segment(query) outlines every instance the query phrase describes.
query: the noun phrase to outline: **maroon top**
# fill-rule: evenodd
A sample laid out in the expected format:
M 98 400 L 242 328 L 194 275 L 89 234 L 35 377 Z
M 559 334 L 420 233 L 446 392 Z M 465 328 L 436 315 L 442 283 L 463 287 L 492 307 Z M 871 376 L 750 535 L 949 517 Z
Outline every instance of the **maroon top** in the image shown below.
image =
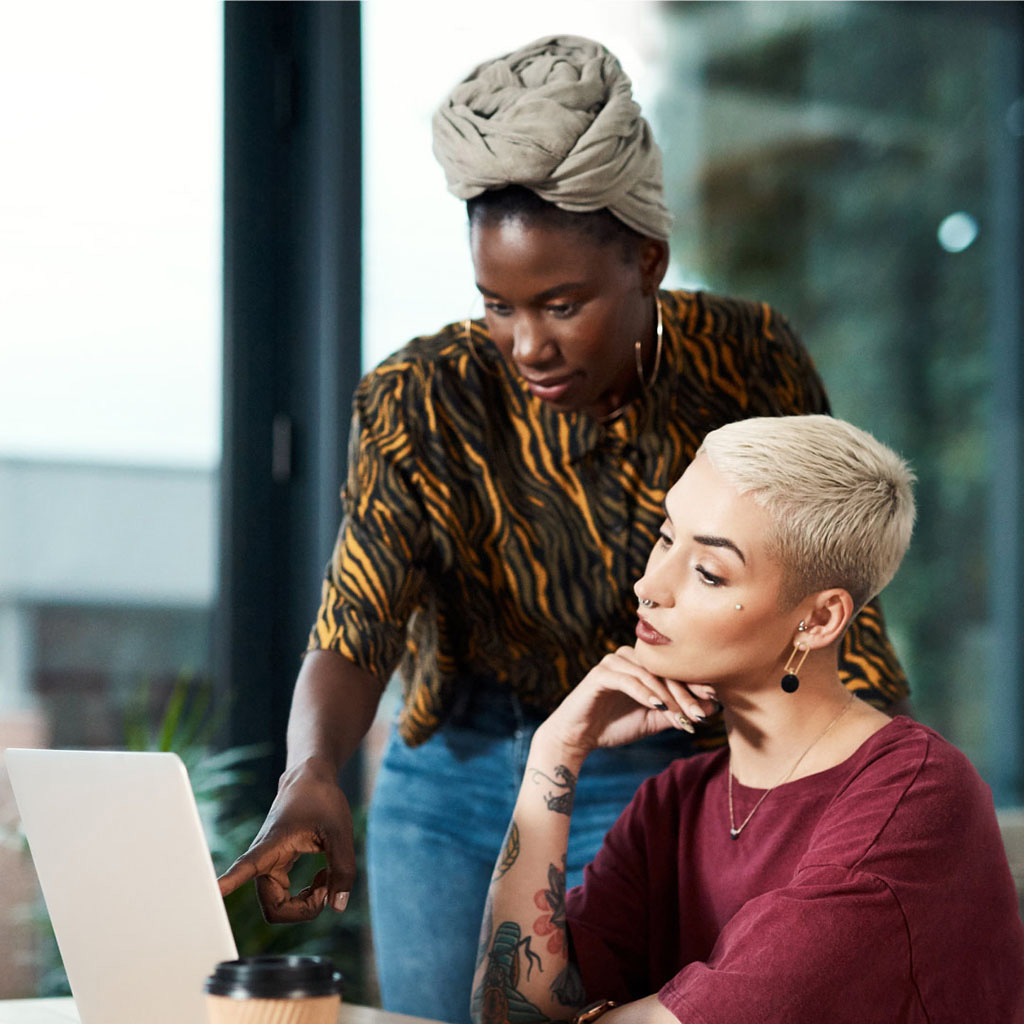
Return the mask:
M 772 790 L 737 840 L 730 839 L 727 794 L 727 754 L 723 751 L 678 761 L 640 788 L 567 901 L 570 931 L 588 998 L 637 999 L 657 991 L 661 1002 L 686 1024 L 893 1022 L 1024 1022 L 1024 929 L 989 790 L 965 756 L 933 731 L 906 718 L 897 718 L 868 739 L 845 763 Z M 763 792 L 734 783 L 735 820 L 741 823 Z

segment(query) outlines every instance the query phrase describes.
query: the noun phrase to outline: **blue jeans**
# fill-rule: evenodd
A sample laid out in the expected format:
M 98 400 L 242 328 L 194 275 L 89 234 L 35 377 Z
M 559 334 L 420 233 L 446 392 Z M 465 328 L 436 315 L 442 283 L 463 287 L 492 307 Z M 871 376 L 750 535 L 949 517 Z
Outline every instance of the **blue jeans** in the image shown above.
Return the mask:
M 408 748 L 393 729 L 378 775 L 369 815 L 367 855 L 373 935 L 383 1006 L 387 1010 L 459 1024 L 468 1024 L 472 982 L 485 900 L 492 872 L 514 807 L 533 734 L 544 717 L 525 708 L 512 694 L 486 684 L 430 740 L 418 748 Z M 567 861 L 567 886 L 578 884 L 604 837 L 641 782 L 691 751 L 688 734 L 673 730 L 626 747 L 596 751 L 587 759 L 579 778 L 573 812 Z

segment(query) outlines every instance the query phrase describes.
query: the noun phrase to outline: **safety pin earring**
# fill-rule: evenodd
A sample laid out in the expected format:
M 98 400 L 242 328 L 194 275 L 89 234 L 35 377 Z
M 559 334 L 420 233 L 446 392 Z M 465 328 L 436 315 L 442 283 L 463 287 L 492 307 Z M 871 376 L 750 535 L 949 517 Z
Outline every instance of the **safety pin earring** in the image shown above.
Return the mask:
M 800 641 L 795 641 L 793 649 L 787 662 L 783 669 L 784 673 L 780 684 L 783 691 L 790 694 L 796 692 L 799 687 L 799 679 L 797 675 L 809 653 L 808 645 Z M 805 632 L 807 627 L 802 620 L 797 628 L 801 632 Z M 793 662 L 799 653 L 799 660 L 794 667 Z

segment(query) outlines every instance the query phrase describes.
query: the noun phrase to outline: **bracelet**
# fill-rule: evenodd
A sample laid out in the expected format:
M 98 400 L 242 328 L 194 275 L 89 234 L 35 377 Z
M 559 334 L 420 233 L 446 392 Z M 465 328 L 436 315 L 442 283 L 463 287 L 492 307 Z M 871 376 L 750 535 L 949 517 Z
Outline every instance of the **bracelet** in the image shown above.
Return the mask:
M 617 1003 L 611 1000 L 604 999 L 593 1002 L 584 1007 L 575 1014 L 572 1018 L 571 1024 L 591 1024 L 595 1021 L 608 1010 L 617 1006 Z

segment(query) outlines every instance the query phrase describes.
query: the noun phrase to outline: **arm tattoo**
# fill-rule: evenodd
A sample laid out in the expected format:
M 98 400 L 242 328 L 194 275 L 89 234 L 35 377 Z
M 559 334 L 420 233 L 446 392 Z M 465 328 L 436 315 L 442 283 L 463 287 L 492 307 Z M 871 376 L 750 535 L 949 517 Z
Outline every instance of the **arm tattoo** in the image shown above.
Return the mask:
M 511 921 L 504 921 L 496 929 L 488 956 L 488 962 L 481 984 L 473 994 L 471 1011 L 474 1019 L 482 1024 L 545 1024 L 550 1020 L 542 1011 L 518 991 L 521 969 L 520 950 L 525 954 L 528 980 L 534 964 L 542 971 L 540 957 L 530 949 L 530 937 L 522 938 L 519 925 Z
M 565 906 L 566 884 L 565 857 L 560 869 L 556 864 L 549 864 L 548 875 L 548 888 L 537 891 L 534 896 L 534 904 L 544 912 L 534 923 L 534 932 L 538 935 L 549 936 L 547 944 L 548 951 L 554 954 L 560 954 L 565 947 L 566 921 L 566 910 Z
M 507 832 L 502 854 L 493 874 L 492 880 L 496 880 L 501 877 L 512 867 L 519 855 L 520 849 L 520 836 L 518 826 L 513 818 Z
M 543 796 L 549 810 L 567 815 L 571 815 L 575 795 L 577 780 L 573 772 L 563 765 L 559 765 L 554 768 L 554 779 L 537 769 L 531 769 L 533 780 L 538 785 L 542 779 L 561 792 L 550 792 Z
M 573 959 L 566 919 L 566 860 L 563 855 L 561 868 L 551 863 L 548 870 L 548 888 L 540 890 L 533 896 L 537 908 L 548 911 L 534 922 L 534 932 L 539 936 L 548 935 L 547 950 L 556 955 L 565 952 L 568 963 L 553 981 L 550 991 L 563 1006 L 580 1006 L 585 1000 L 581 977 Z
M 579 969 L 571 960 L 557 976 L 551 986 L 552 993 L 561 1005 L 576 1008 L 583 1006 L 586 1002 L 586 995 Z

